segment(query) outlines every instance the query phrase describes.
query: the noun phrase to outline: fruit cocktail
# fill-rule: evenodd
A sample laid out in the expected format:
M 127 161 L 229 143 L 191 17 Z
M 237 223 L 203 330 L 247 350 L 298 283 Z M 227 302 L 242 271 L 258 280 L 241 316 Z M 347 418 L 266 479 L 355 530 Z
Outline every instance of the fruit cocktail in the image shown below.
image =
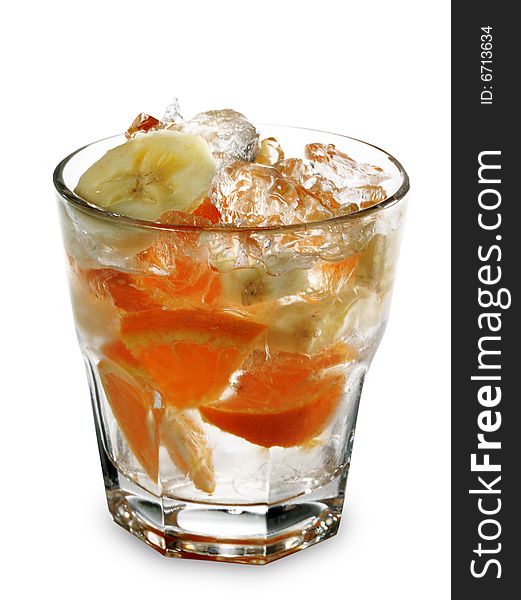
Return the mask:
M 109 509 L 117 523 L 165 555 L 263 564 L 335 535 L 340 520 L 360 395 L 364 378 L 386 325 L 404 217 L 408 179 L 401 165 L 384 151 L 347 137 L 310 130 L 274 126 L 257 129 L 241 114 L 232 110 L 210 111 L 185 120 L 174 103 L 161 120 L 141 113 L 123 136 L 112 137 L 82 148 L 63 160 L 54 171 L 78 338 L 87 367 Z

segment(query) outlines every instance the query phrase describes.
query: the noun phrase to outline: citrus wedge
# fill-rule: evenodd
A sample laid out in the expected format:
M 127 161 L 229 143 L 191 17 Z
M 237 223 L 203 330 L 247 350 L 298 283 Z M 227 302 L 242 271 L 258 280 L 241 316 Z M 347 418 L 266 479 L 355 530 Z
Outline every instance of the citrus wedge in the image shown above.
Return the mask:
M 140 386 L 132 376 L 114 363 L 108 360 L 103 360 L 98 365 L 99 373 L 104 390 L 112 411 L 127 442 L 134 455 L 151 480 L 157 482 L 158 476 L 159 431 L 157 425 L 156 411 L 152 410 L 154 401 L 153 393 Z
M 227 386 L 232 373 L 239 368 L 248 352 L 265 330 L 265 326 L 231 314 L 189 309 L 155 310 L 127 314 L 122 318 L 121 327 L 123 341 L 150 376 L 162 396 L 164 402 L 180 409 L 194 407 L 202 403 L 216 401 Z
M 243 438 L 252 443 L 265 447 L 279 446 L 288 447 L 304 444 L 322 432 L 330 420 L 341 399 L 344 385 L 344 375 L 328 368 L 349 360 L 350 356 L 344 344 L 337 344 L 333 349 L 310 356 L 282 352 L 268 359 L 262 352 L 254 352 L 247 362 L 246 368 L 234 387 L 234 392 L 232 396 L 216 404 L 201 406 L 199 410 L 204 419 L 222 430 Z
M 192 213 L 194 215 L 208 219 L 213 224 L 219 223 L 222 219 L 221 215 L 218 209 L 212 203 L 207 196 L 203 201 Z
M 100 363 L 100 373 L 105 391 L 113 412 L 128 443 L 138 460 L 150 476 L 157 476 L 158 430 L 162 446 L 166 447 L 173 462 L 179 470 L 192 480 L 196 488 L 210 494 L 215 490 L 215 484 L 212 451 L 200 426 L 189 416 L 169 408 L 165 410 L 156 408 L 151 410 L 154 404 L 154 395 L 150 388 L 151 380 L 147 373 L 120 340 L 104 345 L 102 351 L 110 361 L 105 360 Z M 153 445 L 150 444 L 153 432 Z M 152 422 L 155 426 L 152 432 Z
M 359 254 L 355 254 L 341 261 L 331 262 L 324 261 L 322 265 L 322 269 L 324 280 L 324 287 L 330 292 L 332 291 L 337 294 L 341 293 L 344 288 L 352 278 L 357 268 L 360 258 Z

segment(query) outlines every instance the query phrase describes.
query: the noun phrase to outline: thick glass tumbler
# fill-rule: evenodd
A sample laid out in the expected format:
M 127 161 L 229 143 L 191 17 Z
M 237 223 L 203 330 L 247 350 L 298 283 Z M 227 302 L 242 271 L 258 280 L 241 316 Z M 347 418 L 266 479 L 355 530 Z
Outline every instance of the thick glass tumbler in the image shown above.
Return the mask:
M 382 184 L 386 195 L 380 202 L 353 213 L 318 222 L 276 227 L 240 228 L 229 225 L 212 225 L 188 218 L 171 224 L 150 223 L 108 213 L 86 203 L 72 191 L 82 173 L 109 149 L 125 141 L 122 135 L 102 140 L 72 153 L 57 166 L 54 177 L 66 251 L 73 309 L 79 340 L 87 370 L 109 509 L 114 521 L 164 555 L 259 564 L 266 563 L 331 537 L 339 528 L 359 401 L 365 374 L 382 336 L 387 319 L 406 206 L 407 176 L 401 165 L 384 151 L 350 138 L 309 130 L 270 126 L 268 135 L 275 135 L 293 157 L 309 142 L 333 143 L 358 160 L 382 168 L 389 176 Z

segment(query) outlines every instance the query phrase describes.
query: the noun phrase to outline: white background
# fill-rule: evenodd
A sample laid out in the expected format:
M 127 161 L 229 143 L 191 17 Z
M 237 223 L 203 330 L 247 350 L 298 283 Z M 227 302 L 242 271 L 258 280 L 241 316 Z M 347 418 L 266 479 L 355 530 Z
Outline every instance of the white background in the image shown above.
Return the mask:
M 6 597 L 101 598 L 267 598 L 438 599 L 449 598 L 449 126 L 449 2 L 404 1 L 270 1 L 109 2 L 11 2 L 1 19 L 2 92 L 1 141 L 2 186 L 0 207 L 2 352 L 1 507 L 3 586 L 12 586 Z M 413 188 L 390 322 L 364 388 L 343 524 L 337 538 L 263 568 L 165 559 L 111 523 L 106 507 L 86 381 L 72 323 L 51 175 L 57 160 L 84 143 L 123 130 L 139 110 L 160 114 L 172 95 L 179 95 L 187 113 L 229 106 L 244 112 L 255 122 L 276 122 L 336 131 L 375 143 L 396 155 L 408 170 Z

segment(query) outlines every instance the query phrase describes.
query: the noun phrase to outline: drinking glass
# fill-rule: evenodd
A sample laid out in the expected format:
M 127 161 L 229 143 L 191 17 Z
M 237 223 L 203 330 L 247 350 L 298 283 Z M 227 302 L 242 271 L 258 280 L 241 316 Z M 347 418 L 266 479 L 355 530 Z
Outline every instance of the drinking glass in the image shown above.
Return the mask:
M 372 145 L 343 136 L 312 130 L 269 126 L 265 134 L 277 137 L 288 156 L 299 157 L 306 142 L 332 143 L 358 161 L 379 167 L 389 175 L 380 185 L 386 198 L 376 204 L 367 201 L 360 211 L 317 222 L 254 228 L 216 225 L 188 217 L 171 224 L 146 222 L 107 212 L 88 204 L 73 192 L 80 175 L 109 149 L 126 141 L 123 135 L 107 138 L 77 150 L 57 165 L 54 175 L 66 254 L 72 304 L 79 342 L 86 366 L 109 510 L 115 522 L 166 556 L 265 564 L 335 535 L 340 523 L 359 402 L 365 375 L 383 334 L 388 315 L 409 186 L 407 174 L 396 159 Z

